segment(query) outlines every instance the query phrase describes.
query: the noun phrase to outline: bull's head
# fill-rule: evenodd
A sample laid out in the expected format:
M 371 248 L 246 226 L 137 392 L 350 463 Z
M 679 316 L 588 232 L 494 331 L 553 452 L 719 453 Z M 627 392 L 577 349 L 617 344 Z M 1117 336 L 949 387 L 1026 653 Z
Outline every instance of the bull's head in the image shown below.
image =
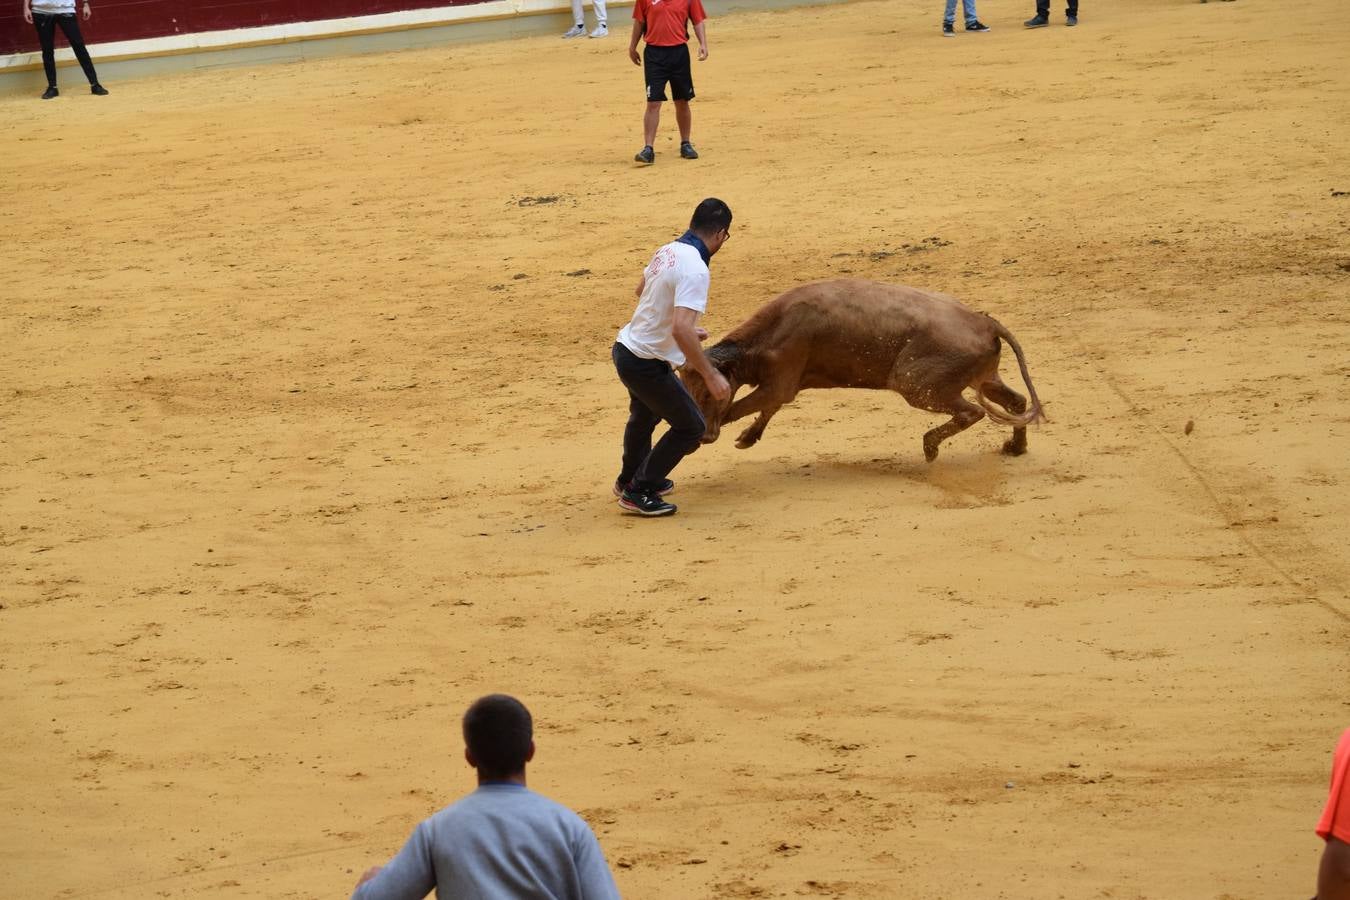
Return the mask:
M 679 376 L 703 415 L 707 426 L 701 441 L 705 445 L 715 442 L 720 434 L 720 427 L 740 385 L 737 375 L 737 366 L 740 356 L 739 348 L 734 344 L 724 342 L 707 349 L 706 355 L 729 382 L 731 389 L 726 400 L 720 403 L 713 398 L 703 377 L 692 367 L 687 365 L 679 368 Z

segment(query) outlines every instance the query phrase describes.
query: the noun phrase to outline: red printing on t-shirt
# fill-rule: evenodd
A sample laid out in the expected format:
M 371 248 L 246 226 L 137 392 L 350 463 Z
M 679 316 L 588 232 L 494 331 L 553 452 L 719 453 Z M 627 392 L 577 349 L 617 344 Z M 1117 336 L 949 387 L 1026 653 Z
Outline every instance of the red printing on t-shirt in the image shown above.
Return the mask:
M 1347 729 L 1342 735 L 1337 745 L 1334 757 L 1330 789 L 1326 805 L 1316 828 L 1316 833 L 1325 839 L 1332 837 L 1346 843 L 1350 843 L 1350 729 Z
M 691 21 L 696 25 L 707 19 L 701 0 L 636 0 L 633 11 L 633 19 L 645 22 L 644 38 L 647 44 L 653 46 L 677 46 L 688 42 L 689 36 L 685 21 Z

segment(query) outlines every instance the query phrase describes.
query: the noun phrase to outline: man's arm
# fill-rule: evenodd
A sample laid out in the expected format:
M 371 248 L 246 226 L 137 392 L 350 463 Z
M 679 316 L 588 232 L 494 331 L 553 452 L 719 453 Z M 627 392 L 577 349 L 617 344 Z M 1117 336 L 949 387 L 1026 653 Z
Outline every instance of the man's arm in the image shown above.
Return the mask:
M 1328 837 L 1319 867 L 1317 900 L 1350 900 L 1350 845 L 1333 837 Z
M 33 18 L 31 10 L 30 0 L 24 0 L 23 5 L 23 18 L 27 23 L 32 24 L 33 22 Z
M 699 334 L 702 330 L 696 327 L 698 312 L 690 308 L 677 306 L 674 310 L 673 327 L 672 331 L 674 339 L 686 357 L 686 363 L 702 376 L 713 397 L 720 402 L 726 400 L 730 395 L 730 386 L 726 379 L 702 350 Z M 704 337 L 708 334 L 703 330 Z
M 589 827 L 579 821 L 579 830 L 585 832 L 578 834 L 574 840 L 573 849 L 574 862 L 580 883 L 581 895 L 584 900 L 620 900 L 620 895 L 611 872 L 596 838 Z
M 629 57 L 634 65 L 641 65 L 641 57 L 637 49 L 639 41 L 643 36 L 645 32 L 645 21 L 638 19 L 634 19 L 628 52 Z
M 421 823 L 414 831 L 399 853 L 387 865 L 368 870 L 357 884 L 351 900 L 423 900 L 435 887 L 435 874 L 431 859 L 430 841 L 426 831 L 426 823 Z
M 706 33 L 706 20 L 698 22 L 694 25 L 694 29 L 699 45 L 698 59 L 701 61 L 708 59 L 708 49 Z

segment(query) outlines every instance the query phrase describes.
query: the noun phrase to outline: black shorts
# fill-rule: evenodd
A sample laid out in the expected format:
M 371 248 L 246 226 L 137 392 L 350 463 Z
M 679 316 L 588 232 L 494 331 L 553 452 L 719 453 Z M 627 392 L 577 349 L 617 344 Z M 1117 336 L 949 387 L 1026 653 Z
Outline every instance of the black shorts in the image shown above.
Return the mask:
M 686 101 L 693 99 L 695 95 L 691 72 L 689 51 L 687 43 L 674 46 L 647 46 L 644 57 L 644 73 L 646 85 L 646 97 L 649 102 L 666 100 L 665 85 L 669 82 L 673 100 Z

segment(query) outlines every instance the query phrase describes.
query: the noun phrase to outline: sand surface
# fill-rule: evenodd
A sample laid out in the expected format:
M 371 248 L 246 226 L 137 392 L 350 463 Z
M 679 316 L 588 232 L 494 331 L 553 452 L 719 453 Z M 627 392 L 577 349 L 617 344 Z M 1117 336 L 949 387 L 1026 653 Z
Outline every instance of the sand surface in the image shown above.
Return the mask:
M 642 81 L 625 56 L 626 28 L 601 43 L 544 38 L 109 84 L 110 98 L 90 98 L 67 69 L 60 101 L 0 100 L 4 298 L 0 311 L 0 895 L 7 897 L 336 897 L 400 846 L 414 822 L 470 789 L 456 722 L 469 700 L 497 689 L 525 698 L 539 722 L 531 785 L 582 812 L 596 829 L 626 897 L 1086 898 L 1285 898 L 1311 895 L 1331 746 L 1350 719 L 1350 415 L 1350 195 L 1350 72 L 1340 3 L 1085 1 L 1081 27 L 1023 31 L 1027 3 L 981 0 L 992 34 L 941 40 L 937 4 L 893 0 L 713 19 L 711 60 L 696 67 L 695 162 L 679 161 L 669 114 L 653 168 L 637 168 Z M 621 516 L 610 495 L 626 403 L 607 356 L 642 266 L 707 194 L 734 208 L 733 238 L 714 262 L 709 329 L 720 335 L 787 286 L 844 273 L 949 291 L 1001 319 L 1020 339 L 1052 421 L 1032 431 L 1027 457 L 999 456 L 1007 429 L 981 422 L 925 464 L 919 437 L 940 420 L 886 393 L 803 394 L 747 452 L 725 437 L 678 468 L 680 514 L 658 522 Z

